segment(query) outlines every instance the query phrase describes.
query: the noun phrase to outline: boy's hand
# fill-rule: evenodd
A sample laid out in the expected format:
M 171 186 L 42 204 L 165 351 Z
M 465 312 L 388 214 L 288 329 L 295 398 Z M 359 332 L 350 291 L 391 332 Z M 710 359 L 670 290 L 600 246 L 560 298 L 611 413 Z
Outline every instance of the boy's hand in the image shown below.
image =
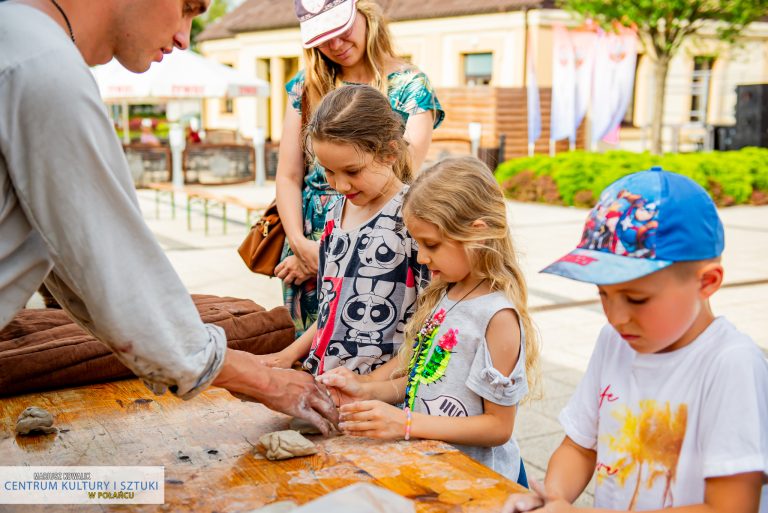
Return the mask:
M 514 494 L 509 497 L 501 511 L 503 513 L 521 513 L 531 511 L 534 513 L 569 513 L 576 510 L 571 504 L 564 500 L 547 494 L 543 485 L 535 479 L 531 478 L 529 480 L 533 493 L 525 494 Z
M 507 499 L 500 513 L 521 513 L 535 510 L 544 506 L 544 500 L 539 496 L 532 494 L 517 494 L 513 494 Z
M 367 400 L 344 405 L 340 409 L 340 422 L 339 427 L 345 434 L 387 440 L 396 440 L 405 438 L 406 412 L 396 407 L 377 400 Z
M 366 379 L 345 367 L 337 367 L 317 377 L 316 381 L 329 389 L 332 398 L 337 407 L 347 404 L 364 400 L 369 398 L 364 385 Z

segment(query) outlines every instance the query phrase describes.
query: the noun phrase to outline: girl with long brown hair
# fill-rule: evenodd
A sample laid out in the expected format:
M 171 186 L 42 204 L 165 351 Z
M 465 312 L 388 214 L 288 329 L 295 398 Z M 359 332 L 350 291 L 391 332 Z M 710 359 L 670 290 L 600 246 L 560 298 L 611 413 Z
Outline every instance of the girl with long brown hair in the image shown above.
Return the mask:
M 337 367 L 343 367 L 360 374 L 367 374 L 389 361 L 402 344 L 405 325 L 412 311 L 418 292 L 426 283 L 428 269 L 416 261 L 416 245 L 403 224 L 402 203 L 413 173 L 401 117 L 391 109 L 388 101 L 378 90 L 366 85 L 345 85 L 326 95 L 314 112 L 306 128 L 307 146 L 325 171 L 329 184 L 341 197 L 327 214 L 320 243 L 320 256 L 317 286 L 319 292 L 319 318 L 292 345 L 280 352 L 264 357 L 267 365 L 289 367 L 301 358 L 305 369 L 317 375 Z

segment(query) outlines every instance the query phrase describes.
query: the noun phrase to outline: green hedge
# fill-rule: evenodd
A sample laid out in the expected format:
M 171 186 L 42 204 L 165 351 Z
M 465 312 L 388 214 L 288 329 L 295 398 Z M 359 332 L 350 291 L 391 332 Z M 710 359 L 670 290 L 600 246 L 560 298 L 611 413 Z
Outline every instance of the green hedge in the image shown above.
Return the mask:
M 513 199 L 544 202 L 563 205 L 592 206 L 602 190 L 608 185 L 622 176 L 657 165 L 669 170 L 688 176 L 707 189 L 717 203 L 722 206 L 747 203 L 768 204 L 768 149 L 750 147 L 738 151 L 679 154 L 667 154 L 660 156 L 622 151 L 610 151 L 602 154 L 578 151 L 560 153 L 554 157 L 540 156 L 514 159 L 500 164 L 496 170 L 496 176 L 507 196 Z

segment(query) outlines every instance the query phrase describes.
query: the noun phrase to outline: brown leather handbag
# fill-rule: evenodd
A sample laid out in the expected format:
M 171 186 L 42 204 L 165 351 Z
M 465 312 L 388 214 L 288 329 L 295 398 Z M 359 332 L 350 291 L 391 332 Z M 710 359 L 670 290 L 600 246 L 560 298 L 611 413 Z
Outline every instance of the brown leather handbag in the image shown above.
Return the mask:
M 251 228 L 248 234 L 238 249 L 239 254 L 252 272 L 274 277 L 274 269 L 279 264 L 285 240 L 285 232 L 278 214 L 276 201 L 273 201 L 267 208 L 259 220 Z

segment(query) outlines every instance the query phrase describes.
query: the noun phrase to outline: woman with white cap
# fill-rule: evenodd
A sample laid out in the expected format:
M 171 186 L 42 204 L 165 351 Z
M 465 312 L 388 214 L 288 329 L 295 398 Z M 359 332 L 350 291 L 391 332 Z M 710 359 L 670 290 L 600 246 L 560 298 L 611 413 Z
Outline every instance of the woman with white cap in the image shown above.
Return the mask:
M 275 270 L 275 275 L 283 280 L 284 300 L 290 311 L 295 324 L 297 337 L 316 320 L 318 299 L 315 281 L 319 252 L 318 240 L 323 230 L 326 213 L 337 197 L 326 181 L 324 169 L 320 165 L 306 163 L 302 137 L 302 121 L 329 91 L 345 83 L 364 83 L 374 86 L 387 96 L 393 109 L 402 116 L 414 168 L 418 170 L 425 158 L 434 129 L 443 121 L 444 113 L 426 75 L 414 66 L 396 56 L 388 28 L 376 0 L 294 0 L 296 14 L 300 22 L 306 68 L 297 73 L 286 85 L 291 107 L 286 109 L 277 170 L 277 205 L 287 235 L 282 260 Z M 308 111 L 302 116 L 302 108 Z

